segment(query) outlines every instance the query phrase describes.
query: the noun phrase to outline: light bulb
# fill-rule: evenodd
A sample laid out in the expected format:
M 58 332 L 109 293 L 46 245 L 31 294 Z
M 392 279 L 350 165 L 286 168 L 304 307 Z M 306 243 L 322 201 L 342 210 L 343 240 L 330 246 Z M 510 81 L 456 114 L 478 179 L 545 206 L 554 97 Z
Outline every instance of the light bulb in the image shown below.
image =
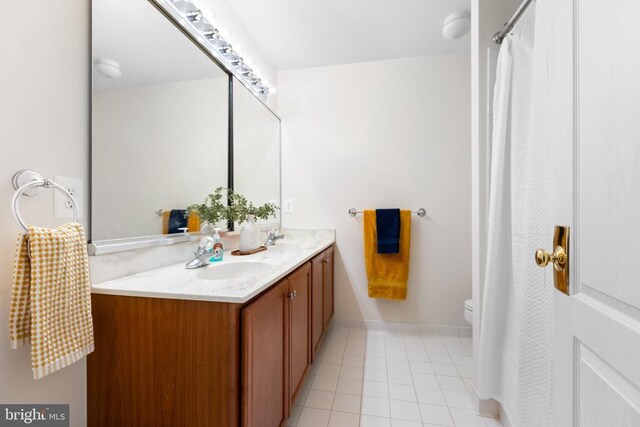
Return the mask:
M 186 15 L 188 20 L 192 22 L 197 22 L 201 21 L 203 16 L 201 11 L 200 10 L 196 10 L 196 11 L 190 13 Z
M 205 33 L 204 34 L 205 37 L 210 40 L 216 39 L 218 37 L 218 33 L 217 30 L 213 29 L 212 31 L 209 31 Z

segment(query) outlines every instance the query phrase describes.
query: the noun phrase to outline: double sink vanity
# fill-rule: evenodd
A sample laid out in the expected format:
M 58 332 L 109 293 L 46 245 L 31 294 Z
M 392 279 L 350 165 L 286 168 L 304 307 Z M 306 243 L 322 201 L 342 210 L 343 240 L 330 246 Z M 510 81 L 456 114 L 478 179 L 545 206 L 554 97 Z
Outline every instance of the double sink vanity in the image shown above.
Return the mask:
M 333 314 L 334 299 L 333 290 L 334 232 L 323 232 L 313 239 L 297 240 L 289 236 L 263 252 L 247 256 L 232 256 L 226 252 L 224 260 L 196 270 L 186 270 L 183 263 L 92 285 L 92 295 L 96 351 L 88 357 L 88 424 L 92 426 L 283 426 L 318 350 Z

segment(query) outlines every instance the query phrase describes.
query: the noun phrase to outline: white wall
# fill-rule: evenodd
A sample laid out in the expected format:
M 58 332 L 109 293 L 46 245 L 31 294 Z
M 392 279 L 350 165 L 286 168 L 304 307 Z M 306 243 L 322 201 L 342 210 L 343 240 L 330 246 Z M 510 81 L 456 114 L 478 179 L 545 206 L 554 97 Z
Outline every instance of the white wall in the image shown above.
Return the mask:
M 200 203 L 218 187 L 227 187 L 228 175 L 228 77 L 222 77 L 157 84 L 129 89 L 95 92 L 93 99 L 93 209 L 92 240 L 100 240 L 162 234 L 162 217 L 155 214 L 156 210 L 185 209 L 189 204 Z
M 471 296 L 470 231 L 471 220 L 470 187 L 470 64 L 468 55 L 449 55 L 282 71 L 278 75 L 278 111 L 282 118 L 283 138 L 283 199 L 294 198 L 294 213 L 282 215 L 285 227 L 326 228 L 335 226 L 337 235 L 336 280 L 336 318 L 394 321 L 460 326 L 466 326 L 463 317 L 463 301 Z M 381 207 L 426 208 L 429 218 L 413 216 L 410 273 L 408 300 L 404 302 L 368 299 L 362 244 L 362 217 L 351 218 L 346 212 L 352 207 L 359 209 Z
M 56 175 L 83 178 L 88 189 L 90 22 L 89 1 L 60 1 L 34 0 L 28 4 L 29 14 L 28 25 L 18 17 L 25 14 L 24 3 L 4 1 L 0 21 L 0 56 L 2 60 L 0 87 L 0 353 L 0 403 L 69 403 L 71 411 L 71 426 L 86 426 L 86 409 L 85 362 L 81 361 L 37 381 L 32 378 L 29 348 L 10 350 L 8 340 L 8 314 L 15 244 L 19 229 L 9 207 L 12 195 L 11 176 L 19 169 L 33 169 L 49 177 Z M 28 223 L 44 226 L 53 226 L 61 224 L 53 219 L 53 191 L 47 191 L 36 197 L 21 202 L 23 216 Z
M 266 203 L 273 203 L 277 206 L 281 205 L 280 197 L 281 189 L 281 154 L 280 121 L 252 93 L 236 80 L 234 81 L 234 190 L 245 197 L 257 207 Z M 277 211 L 276 217 L 258 220 L 259 226 L 263 228 L 276 226 L 280 224 L 281 211 Z M 241 226 L 237 225 L 235 230 L 240 230 Z

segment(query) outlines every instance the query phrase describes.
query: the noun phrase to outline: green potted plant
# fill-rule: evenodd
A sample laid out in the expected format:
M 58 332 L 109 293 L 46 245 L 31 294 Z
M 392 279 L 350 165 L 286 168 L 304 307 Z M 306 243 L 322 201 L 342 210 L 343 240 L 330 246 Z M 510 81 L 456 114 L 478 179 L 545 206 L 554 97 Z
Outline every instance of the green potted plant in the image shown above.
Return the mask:
M 201 222 L 210 224 L 214 226 L 223 220 L 227 219 L 228 212 L 228 207 L 226 203 L 223 203 L 223 191 L 226 190 L 222 187 L 218 187 L 215 191 L 207 196 L 203 203 L 199 204 L 192 204 L 187 207 L 185 216 L 187 216 L 191 213 L 197 214 L 200 218 Z
M 242 195 L 226 188 L 218 187 L 214 193 L 208 195 L 203 204 L 191 204 L 187 209 L 187 213 L 192 212 L 198 214 L 203 222 L 215 224 L 224 219 L 235 222 L 241 223 L 245 222 L 240 234 L 240 251 L 249 251 L 257 248 L 261 245 L 259 229 L 255 223 L 256 219 L 267 219 L 271 217 L 275 217 L 278 207 L 271 203 L 266 203 L 260 206 L 256 206 Z M 226 194 L 228 203 L 224 204 L 223 199 Z

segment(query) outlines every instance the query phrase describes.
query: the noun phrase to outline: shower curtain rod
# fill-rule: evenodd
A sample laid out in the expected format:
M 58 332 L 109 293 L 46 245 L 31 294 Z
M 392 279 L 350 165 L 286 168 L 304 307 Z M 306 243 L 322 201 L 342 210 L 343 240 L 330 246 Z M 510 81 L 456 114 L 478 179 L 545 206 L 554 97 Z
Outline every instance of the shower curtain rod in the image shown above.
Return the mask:
M 524 0 L 517 10 L 513 16 L 508 22 L 504 24 L 503 29 L 495 33 L 493 40 L 496 44 L 501 44 L 504 38 L 513 28 L 519 20 L 523 15 L 526 10 L 531 4 L 535 0 Z

